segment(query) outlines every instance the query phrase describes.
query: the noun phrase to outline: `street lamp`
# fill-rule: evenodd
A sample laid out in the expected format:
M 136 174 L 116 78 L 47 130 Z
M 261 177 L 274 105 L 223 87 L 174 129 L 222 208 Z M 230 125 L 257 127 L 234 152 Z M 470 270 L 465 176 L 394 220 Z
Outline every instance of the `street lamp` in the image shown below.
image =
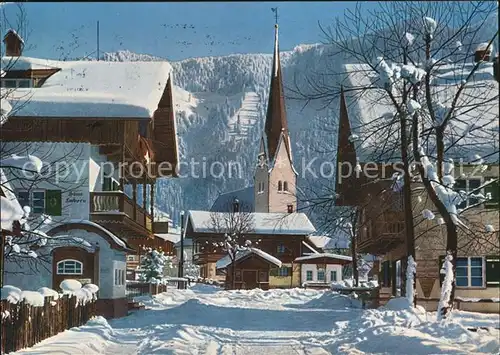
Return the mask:
M 183 277 L 184 251 L 184 213 L 183 209 L 180 213 L 181 221 L 180 238 L 181 246 L 179 262 L 178 269 L 178 277 L 181 278 Z M 178 283 L 178 287 L 179 289 L 183 289 L 185 288 L 185 284 L 179 280 Z

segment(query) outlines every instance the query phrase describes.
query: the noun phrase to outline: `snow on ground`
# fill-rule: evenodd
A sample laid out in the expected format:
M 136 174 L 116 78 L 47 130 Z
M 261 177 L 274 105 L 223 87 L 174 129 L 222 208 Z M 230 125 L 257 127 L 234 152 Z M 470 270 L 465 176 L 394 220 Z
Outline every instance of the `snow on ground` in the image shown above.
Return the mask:
M 493 328 L 500 327 L 499 316 L 456 311 L 448 324 L 440 324 L 435 321 L 435 313 L 423 313 L 422 309 L 408 310 L 403 299 L 399 299 L 377 310 L 361 310 L 357 302 L 331 291 L 298 289 L 274 290 L 224 291 L 210 285 L 197 285 L 187 290 L 171 289 L 153 298 L 143 297 L 138 299 L 146 305 L 146 310 L 137 311 L 127 317 L 106 322 L 101 316 L 83 326 L 62 333 L 18 354 L 208 354 L 305 354 L 309 355 L 340 354 L 463 354 L 498 353 L 500 349 L 499 332 Z M 485 327 L 474 332 L 465 327 Z

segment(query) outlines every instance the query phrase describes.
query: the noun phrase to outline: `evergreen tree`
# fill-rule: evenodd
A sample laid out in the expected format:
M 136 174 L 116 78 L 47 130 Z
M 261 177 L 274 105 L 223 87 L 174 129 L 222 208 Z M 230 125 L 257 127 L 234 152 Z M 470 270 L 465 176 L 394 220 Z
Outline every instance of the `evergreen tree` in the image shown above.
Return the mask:
M 144 258 L 141 262 L 141 268 L 144 270 L 141 276 L 141 280 L 146 282 L 153 283 L 160 283 L 164 275 L 164 268 L 172 268 L 172 261 L 171 257 L 165 255 L 163 251 L 158 251 L 151 248 L 145 248 L 145 253 Z

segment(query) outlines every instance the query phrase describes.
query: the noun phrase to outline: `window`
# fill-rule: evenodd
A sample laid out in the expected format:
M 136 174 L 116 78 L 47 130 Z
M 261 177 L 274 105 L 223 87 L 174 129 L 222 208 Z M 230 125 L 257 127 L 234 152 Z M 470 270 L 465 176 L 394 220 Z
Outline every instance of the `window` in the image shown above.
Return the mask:
M 330 278 L 332 282 L 338 281 L 337 280 L 337 271 L 331 271 L 330 274 Z
M 285 246 L 283 244 L 279 244 L 277 247 L 277 253 L 284 253 L 285 251 Z
M 287 206 L 287 212 L 289 213 L 293 213 L 293 206 L 294 205 L 290 204 L 288 205 Z
M 134 255 L 127 255 L 127 261 L 134 261 L 136 260 L 136 256 Z
M 24 78 L 22 79 L 4 79 L 0 80 L 0 87 L 9 88 L 28 88 L 33 87 L 33 80 Z
M 491 183 L 484 188 L 485 190 L 485 194 L 491 194 L 491 199 L 485 202 L 485 207 L 488 208 L 500 209 L 500 180 L 498 180 L 492 183 Z M 485 181 L 489 181 L 493 179 L 498 179 L 498 177 L 487 177 L 486 176 Z
M 83 264 L 79 261 L 71 259 L 68 259 L 60 261 L 57 264 L 57 274 L 60 275 L 82 275 L 83 271 Z
M 318 269 L 317 273 L 317 277 L 318 281 L 325 281 L 325 270 L 321 268 L 319 269 Z
M 31 213 L 36 214 L 40 214 L 45 213 L 52 216 L 61 216 L 62 212 L 62 207 L 61 190 L 34 190 L 32 191 L 17 191 L 17 197 L 19 202 L 22 207 L 27 206 L 31 207 Z
M 259 282 L 266 282 L 270 281 L 268 279 L 269 274 L 267 273 L 269 272 L 261 271 L 259 273 Z
M 280 276 L 284 277 L 289 276 L 289 269 L 291 268 L 285 267 L 280 267 L 278 270 L 278 276 Z
M 282 189 L 282 181 L 278 181 L 278 191 L 282 191 L 283 187 Z
M 306 271 L 306 280 L 309 281 L 313 281 L 313 272 L 311 270 L 307 270 L 309 271 Z
M 477 179 L 470 179 L 457 179 L 453 187 L 454 191 L 464 191 L 467 195 L 472 192 L 476 194 L 481 191 L 474 191 L 481 186 L 481 179 L 475 178 Z M 458 205 L 458 208 L 462 209 L 478 203 L 478 199 L 473 197 L 468 197 L 467 200 Z
M 285 182 L 283 182 L 283 191 L 288 191 L 288 184 L 285 180 Z
M 120 286 L 125 284 L 125 270 L 119 269 L 115 269 L 114 272 L 114 285 L 116 286 Z
M 457 257 L 456 276 L 456 287 L 484 287 L 483 264 L 485 260 L 481 257 Z
M 31 207 L 31 212 L 35 214 L 40 214 L 45 212 L 45 191 L 37 190 L 33 191 L 18 191 L 18 198 L 19 202 L 22 207 L 27 206 Z

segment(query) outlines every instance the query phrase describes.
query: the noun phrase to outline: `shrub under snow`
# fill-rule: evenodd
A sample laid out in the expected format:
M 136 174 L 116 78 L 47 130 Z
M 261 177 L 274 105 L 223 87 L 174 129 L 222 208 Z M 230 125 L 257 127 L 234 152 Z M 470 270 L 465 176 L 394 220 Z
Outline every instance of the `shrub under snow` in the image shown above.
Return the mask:
M 452 264 L 453 258 L 451 254 L 448 254 L 445 258 L 443 265 L 440 272 L 442 274 L 444 274 L 444 279 L 441 290 L 441 295 L 437 313 L 437 319 L 440 320 L 444 319 L 446 315 L 446 309 L 450 307 L 450 302 L 452 287 L 454 280 L 453 266 Z

